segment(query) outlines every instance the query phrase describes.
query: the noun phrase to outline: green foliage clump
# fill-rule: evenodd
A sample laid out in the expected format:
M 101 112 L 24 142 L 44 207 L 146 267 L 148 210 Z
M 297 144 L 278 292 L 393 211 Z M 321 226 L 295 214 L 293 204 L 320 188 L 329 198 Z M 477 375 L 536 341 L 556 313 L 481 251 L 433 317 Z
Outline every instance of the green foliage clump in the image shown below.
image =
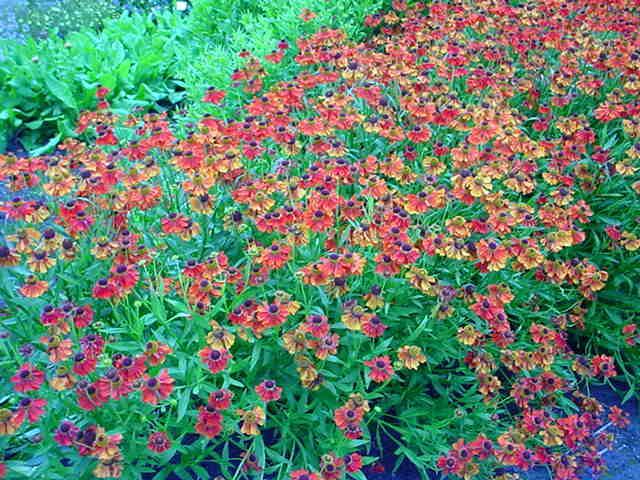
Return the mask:
M 243 61 L 238 54 L 243 50 L 247 50 L 259 58 L 272 52 L 280 40 L 286 40 L 294 48 L 296 39 L 316 31 L 320 26 L 343 29 L 353 40 L 361 40 L 366 33 L 363 23 L 365 17 L 382 9 L 387 3 L 383 0 L 340 0 L 329 2 L 322 0 L 297 0 L 254 2 L 247 0 L 194 0 L 191 14 L 188 19 L 189 28 L 195 38 L 199 38 L 190 52 L 182 58 L 193 58 L 181 70 L 188 98 L 197 114 L 207 111 L 205 106 L 199 103 L 203 90 L 210 86 L 217 88 L 228 88 L 230 84 L 230 73 L 242 66 Z M 285 78 L 292 73 L 285 63 L 268 68 L 271 79 Z M 311 21 L 305 21 L 301 15 L 306 9 L 316 15 Z
M 95 107 L 94 93 L 98 85 L 103 85 L 114 91 L 113 106 L 124 110 L 139 106 L 155 105 L 161 109 L 180 101 L 182 96 L 174 67 L 177 45 L 184 40 L 185 31 L 177 14 L 168 11 L 155 15 L 133 15 L 106 22 L 103 31 L 97 32 L 87 28 L 70 34 L 64 39 L 53 36 L 41 41 L 30 38 L 23 44 L 13 41 L 0 42 L 0 148 L 13 135 L 18 135 L 23 145 L 30 150 L 52 138 L 57 139 L 72 135 L 75 119 L 80 111 Z

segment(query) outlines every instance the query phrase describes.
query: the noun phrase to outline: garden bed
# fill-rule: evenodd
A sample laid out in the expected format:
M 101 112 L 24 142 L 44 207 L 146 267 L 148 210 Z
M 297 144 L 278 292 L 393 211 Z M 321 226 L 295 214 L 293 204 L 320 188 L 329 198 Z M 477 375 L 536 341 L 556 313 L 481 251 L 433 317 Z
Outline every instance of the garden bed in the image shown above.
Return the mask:
M 99 32 L 85 30 L 43 42 L 9 43 L 3 73 L 20 70 L 0 91 L 12 103 L 2 111 L 5 133 L 30 152 L 0 154 L 0 212 L 4 216 L 0 247 L 1 347 L 0 420 L 0 475 L 19 478 L 199 478 L 303 480 L 452 478 L 513 480 L 519 472 L 534 479 L 551 471 L 556 480 L 571 480 L 603 472 L 607 454 L 618 477 L 635 471 L 640 356 L 637 300 L 639 291 L 640 11 L 617 1 L 605 7 L 596 2 L 390 2 L 383 10 L 366 11 L 380 2 L 359 3 L 357 13 L 341 1 L 313 10 L 311 0 L 288 5 L 199 1 L 186 17 L 167 11 L 106 21 Z M 211 25 L 211 12 L 241 22 Z M 637 422 L 615 442 L 611 434 L 632 421 Z

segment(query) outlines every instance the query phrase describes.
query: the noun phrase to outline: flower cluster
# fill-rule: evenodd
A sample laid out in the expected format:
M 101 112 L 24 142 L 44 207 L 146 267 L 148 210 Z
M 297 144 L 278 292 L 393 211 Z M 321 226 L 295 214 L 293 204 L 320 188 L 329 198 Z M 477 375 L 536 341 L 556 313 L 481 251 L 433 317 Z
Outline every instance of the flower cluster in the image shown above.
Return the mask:
M 367 18 L 370 38 L 354 44 L 342 30 L 323 28 L 293 44 L 282 41 L 264 61 L 243 50 L 244 66 L 231 74 L 235 94 L 208 88 L 202 100 L 213 113 L 183 120 L 156 113 L 116 114 L 107 88 L 97 89 L 98 109 L 81 114 L 74 138 L 65 139 L 55 154 L 28 158 L 0 155 L 0 180 L 16 194 L 0 206 L 8 224 L 0 246 L 3 348 L 8 355 L 0 390 L 0 441 L 8 460 L 50 467 L 43 455 L 92 457 L 97 477 L 119 477 L 125 469 L 164 468 L 169 458 L 187 458 L 195 470 L 214 458 L 235 478 L 257 472 L 289 476 L 293 480 L 339 480 L 367 466 L 373 438 L 397 434 L 401 452 L 423 470 L 433 468 L 470 480 L 504 467 L 549 466 L 559 480 L 576 480 L 583 469 L 602 470 L 601 450 L 611 439 L 600 431 L 606 420 L 624 426 L 625 414 L 579 392 L 589 380 L 610 381 L 638 358 L 638 332 L 633 319 L 623 321 L 609 302 L 638 280 L 627 254 L 640 247 L 638 225 L 626 210 L 638 212 L 640 14 L 623 2 L 490 0 L 416 3 L 394 0 L 392 9 Z M 39 450 L 32 431 L 58 443 Z M 296 73 L 280 78 L 270 70 L 288 65 Z M 604 334 L 602 317 L 615 324 Z

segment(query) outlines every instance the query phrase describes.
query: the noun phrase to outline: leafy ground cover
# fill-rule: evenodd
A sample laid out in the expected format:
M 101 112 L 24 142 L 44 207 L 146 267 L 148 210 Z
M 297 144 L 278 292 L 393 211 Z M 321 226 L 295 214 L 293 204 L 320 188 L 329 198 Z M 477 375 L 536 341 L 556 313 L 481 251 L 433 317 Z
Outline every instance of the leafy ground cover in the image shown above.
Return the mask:
M 606 407 L 588 393 L 590 382 L 627 381 L 627 399 L 636 394 L 640 354 L 637 322 L 640 117 L 640 15 L 625 2 L 488 2 L 394 3 L 392 8 L 364 18 L 371 35 L 350 37 L 344 30 L 310 24 L 322 13 L 306 8 L 295 13 L 302 25 L 315 31 L 290 41 L 275 27 L 269 52 L 238 51 L 228 88 L 198 89 L 202 104 L 175 114 L 113 108 L 118 92 L 105 85 L 84 88 L 97 107 L 80 115 L 72 138 L 63 139 L 56 154 L 22 158 L 0 155 L 0 178 L 16 195 L 0 206 L 6 218 L 0 250 L 0 290 L 4 300 L 0 396 L 0 446 L 5 456 L 0 472 L 16 478 L 168 478 L 208 477 L 207 465 L 215 463 L 225 478 L 269 478 L 301 480 L 366 479 L 363 467 L 375 473 L 377 452 L 384 450 L 382 438 L 391 439 L 399 462 L 409 460 L 423 479 L 436 471 L 452 478 L 513 480 L 519 471 L 544 466 L 559 480 L 604 470 L 601 452 L 612 443 L 606 425 L 624 426 L 629 420 L 617 406 Z M 248 20 L 241 36 L 248 39 L 256 24 Z M 194 72 L 214 69 L 200 61 Z

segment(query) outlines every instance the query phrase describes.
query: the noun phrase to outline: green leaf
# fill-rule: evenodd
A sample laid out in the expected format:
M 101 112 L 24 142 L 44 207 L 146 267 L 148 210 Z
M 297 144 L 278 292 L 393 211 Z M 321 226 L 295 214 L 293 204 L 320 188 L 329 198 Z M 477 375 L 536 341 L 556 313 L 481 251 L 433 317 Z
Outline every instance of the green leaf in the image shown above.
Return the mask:
M 188 407 L 191 396 L 191 388 L 187 387 L 183 392 L 181 392 L 180 398 L 178 402 L 177 415 L 177 422 L 180 422 L 185 415 Z
M 26 127 L 33 130 L 40 128 L 44 122 L 44 120 L 40 119 L 38 120 L 37 120 L 26 123 L 25 124 Z
M 66 84 L 50 74 L 45 75 L 45 82 L 49 90 L 52 94 L 66 105 L 69 109 L 77 110 L 77 105 L 70 89 Z
M 31 156 L 38 156 L 48 152 L 52 151 L 61 139 L 62 135 L 58 134 L 47 142 L 48 143 L 40 147 L 34 149 L 29 152 Z

